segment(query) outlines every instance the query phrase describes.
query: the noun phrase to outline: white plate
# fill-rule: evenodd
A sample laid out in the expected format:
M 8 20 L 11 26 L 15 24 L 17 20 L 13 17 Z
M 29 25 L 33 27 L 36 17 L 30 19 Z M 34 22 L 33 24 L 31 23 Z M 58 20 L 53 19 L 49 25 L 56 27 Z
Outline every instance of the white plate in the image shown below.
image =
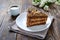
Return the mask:
M 53 19 L 53 16 L 50 15 L 50 17 L 49 15 L 47 21 L 45 25 L 38 25 L 31 27 L 27 27 L 26 23 L 27 19 L 27 12 L 24 12 L 18 16 L 16 20 L 16 25 L 17 23 L 18 27 L 26 31 L 35 32 L 42 31 L 49 28 L 50 25 Z

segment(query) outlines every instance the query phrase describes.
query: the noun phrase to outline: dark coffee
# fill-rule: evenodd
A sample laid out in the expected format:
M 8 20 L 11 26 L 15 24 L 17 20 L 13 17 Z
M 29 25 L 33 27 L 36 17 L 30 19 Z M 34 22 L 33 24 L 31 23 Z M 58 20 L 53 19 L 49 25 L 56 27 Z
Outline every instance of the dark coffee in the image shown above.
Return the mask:
M 14 7 L 19 7 L 17 6 L 11 6 L 11 8 Z

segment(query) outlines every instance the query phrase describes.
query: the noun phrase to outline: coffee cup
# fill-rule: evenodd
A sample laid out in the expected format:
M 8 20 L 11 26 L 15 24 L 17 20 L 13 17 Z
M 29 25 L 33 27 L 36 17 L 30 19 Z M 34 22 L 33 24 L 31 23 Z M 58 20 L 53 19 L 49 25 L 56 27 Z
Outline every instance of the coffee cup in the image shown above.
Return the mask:
M 18 9 L 21 9 L 17 6 L 11 6 L 9 12 L 10 15 L 15 16 L 19 14 L 20 14 L 20 10 Z

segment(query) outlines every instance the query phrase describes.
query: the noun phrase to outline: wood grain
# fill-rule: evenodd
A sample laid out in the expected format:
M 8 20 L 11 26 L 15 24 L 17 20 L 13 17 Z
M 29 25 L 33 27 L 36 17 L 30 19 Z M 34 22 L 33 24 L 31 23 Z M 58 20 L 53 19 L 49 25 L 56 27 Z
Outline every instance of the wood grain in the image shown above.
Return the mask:
M 3 1 L 0 0 L 0 4 L 4 5 L 3 6 L 1 10 L 0 8 L 0 40 L 41 40 L 39 39 L 38 39 L 26 36 L 19 34 L 16 35 L 16 33 L 13 33 L 9 32 L 9 27 L 13 25 L 14 25 L 15 21 L 14 23 L 15 20 L 12 19 L 11 16 L 8 15 L 7 12 L 10 6 L 14 5 L 18 5 L 21 9 L 21 12 L 20 13 L 24 11 L 25 11 L 25 9 L 29 7 L 31 4 L 31 0 L 1 0 Z M 54 5 L 52 6 L 51 7 L 51 8 L 49 12 L 50 12 L 50 14 L 54 16 L 54 20 L 48 31 L 46 38 L 43 40 L 60 40 L 60 6 Z
M 60 33 L 59 29 L 60 30 L 58 25 L 60 25 L 60 18 L 57 16 L 60 16 L 60 15 L 58 15 L 56 14 L 60 14 L 59 12 L 60 10 L 59 9 L 60 7 L 56 5 L 53 6 L 56 7 L 52 9 L 52 7 L 50 12 L 54 17 L 54 21 L 49 29 L 48 33 L 45 40 L 60 40 L 60 36 L 59 33 L 60 35 L 59 31 Z
M 20 6 L 20 4 L 19 0 L 15 1 L 17 0 L 0 0 L 0 4 L 2 4 L 0 6 L 2 6 L 0 9 L 0 40 L 16 40 L 16 33 L 10 33 L 9 31 L 9 27 L 14 24 L 14 22 L 13 24 L 14 20 L 13 21 L 10 15 L 7 14 L 9 13 L 7 13 L 10 7 L 11 6 L 16 4 L 16 5 Z
M 7 27 L 10 27 L 12 22 L 14 21 L 11 21 L 9 15 L 5 14 L 4 17 L 4 19 L 0 28 L 0 40 L 15 40 L 16 38 L 16 33 L 11 33 L 9 32 L 9 28 Z
M 1 12 L 0 14 L 0 27 L 1 27 L 4 17 Z

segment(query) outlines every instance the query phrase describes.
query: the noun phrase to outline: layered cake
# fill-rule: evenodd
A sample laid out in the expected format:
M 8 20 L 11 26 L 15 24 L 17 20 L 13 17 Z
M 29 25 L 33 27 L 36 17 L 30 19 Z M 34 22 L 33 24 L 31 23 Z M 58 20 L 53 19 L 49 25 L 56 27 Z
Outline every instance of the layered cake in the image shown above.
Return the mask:
M 46 24 L 47 18 L 48 16 L 45 14 L 41 12 L 34 8 L 30 8 L 28 9 L 27 18 L 27 27 L 35 26 L 36 25 L 41 25 Z

